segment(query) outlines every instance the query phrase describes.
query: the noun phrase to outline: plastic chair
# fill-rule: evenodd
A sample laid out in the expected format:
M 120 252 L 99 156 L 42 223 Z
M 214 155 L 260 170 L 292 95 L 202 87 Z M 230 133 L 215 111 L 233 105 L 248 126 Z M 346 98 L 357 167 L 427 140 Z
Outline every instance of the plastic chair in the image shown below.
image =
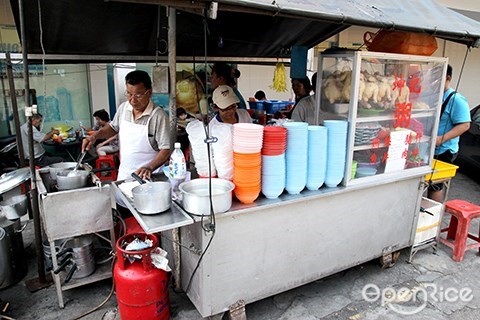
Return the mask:
M 118 151 L 117 153 L 108 154 L 104 156 L 99 156 L 95 163 L 95 169 L 105 169 L 106 171 L 96 172 L 97 177 L 102 181 L 108 180 L 110 181 L 114 181 L 117 179 L 118 167 Z M 107 170 L 106 169 L 111 169 Z
M 449 226 L 441 230 L 441 233 L 447 232 L 446 238 L 440 237 L 440 242 L 453 249 L 453 260 L 460 263 L 464 257 L 465 251 L 471 249 L 480 248 L 480 229 L 479 232 L 479 237 L 469 233 L 469 230 L 472 220 L 480 217 L 480 206 L 467 202 L 467 201 L 455 199 L 445 202 L 445 212 L 451 215 Z M 468 245 L 467 243 L 468 237 L 476 242 Z

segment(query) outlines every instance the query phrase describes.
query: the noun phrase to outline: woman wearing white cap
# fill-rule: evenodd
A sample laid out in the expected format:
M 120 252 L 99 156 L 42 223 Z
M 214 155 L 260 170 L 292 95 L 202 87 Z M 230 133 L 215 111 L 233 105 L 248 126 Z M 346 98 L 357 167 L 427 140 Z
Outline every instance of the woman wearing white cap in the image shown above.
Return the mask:
M 210 125 L 214 125 L 218 123 L 226 123 L 230 124 L 241 123 L 252 123 L 252 119 L 249 114 L 247 110 L 243 109 L 238 109 L 237 106 L 240 100 L 238 98 L 231 87 L 226 85 L 220 85 L 214 90 L 213 94 L 213 98 L 214 108 L 218 111 L 215 117 L 210 121 Z

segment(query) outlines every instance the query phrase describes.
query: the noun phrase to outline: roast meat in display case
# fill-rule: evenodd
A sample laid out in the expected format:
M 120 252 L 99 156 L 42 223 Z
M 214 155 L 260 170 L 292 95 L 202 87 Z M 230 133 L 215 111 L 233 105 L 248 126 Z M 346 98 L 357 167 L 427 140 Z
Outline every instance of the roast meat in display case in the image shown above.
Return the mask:
M 337 53 L 321 54 L 319 58 L 320 82 L 320 108 L 325 111 L 335 113 L 348 118 L 350 130 L 348 140 L 347 163 L 343 185 L 354 184 L 374 176 L 378 179 L 382 179 L 379 175 L 392 173 L 427 166 L 432 162 L 437 126 L 436 120 L 439 115 L 442 100 L 447 62 L 446 58 L 354 51 L 348 51 Z M 352 164 L 357 165 L 356 170 L 352 170 Z

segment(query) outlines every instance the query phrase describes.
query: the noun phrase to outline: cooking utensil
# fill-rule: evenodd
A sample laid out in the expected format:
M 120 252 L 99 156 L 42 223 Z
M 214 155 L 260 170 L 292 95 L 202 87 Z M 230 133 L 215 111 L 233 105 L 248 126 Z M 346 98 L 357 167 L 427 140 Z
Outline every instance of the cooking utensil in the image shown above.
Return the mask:
M 80 167 L 81 163 L 83 160 L 86 154 L 86 151 L 83 151 L 80 155 L 75 167 L 74 167 L 73 171 L 78 171 L 76 170 Z
M 132 176 L 138 181 L 142 184 L 133 188 L 132 191 L 134 202 L 137 211 L 143 214 L 155 214 L 166 211 L 170 208 L 171 204 L 171 187 L 170 183 L 161 181 L 155 182 L 149 182 L 147 183 L 137 175 L 133 173 Z
M 78 171 L 65 170 L 57 172 L 57 186 L 59 190 L 69 190 L 84 187 L 87 185 L 89 174 L 89 172 L 85 171 Z
M 190 213 L 197 214 L 205 214 L 203 215 L 210 214 L 209 179 L 197 179 L 181 183 L 179 188 L 183 195 L 182 202 L 183 208 Z M 231 181 L 217 178 L 213 178 L 211 181 L 211 193 L 214 213 L 219 213 L 228 211 L 230 209 L 232 202 L 232 192 L 236 186 Z
M 0 208 L 3 213 L 6 217 L 6 218 L 10 220 L 14 220 L 18 219 L 27 213 L 27 196 L 23 194 L 21 195 L 17 195 L 0 202 Z

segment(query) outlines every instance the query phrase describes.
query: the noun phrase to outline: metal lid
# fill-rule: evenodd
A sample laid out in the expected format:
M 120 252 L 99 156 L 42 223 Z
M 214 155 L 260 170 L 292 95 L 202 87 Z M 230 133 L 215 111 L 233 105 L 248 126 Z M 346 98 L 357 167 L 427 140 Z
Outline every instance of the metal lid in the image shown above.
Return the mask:
M 23 168 L 7 173 L 5 173 L 0 176 L 0 194 L 2 194 L 16 187 L 30 178 L 30 168 Z

